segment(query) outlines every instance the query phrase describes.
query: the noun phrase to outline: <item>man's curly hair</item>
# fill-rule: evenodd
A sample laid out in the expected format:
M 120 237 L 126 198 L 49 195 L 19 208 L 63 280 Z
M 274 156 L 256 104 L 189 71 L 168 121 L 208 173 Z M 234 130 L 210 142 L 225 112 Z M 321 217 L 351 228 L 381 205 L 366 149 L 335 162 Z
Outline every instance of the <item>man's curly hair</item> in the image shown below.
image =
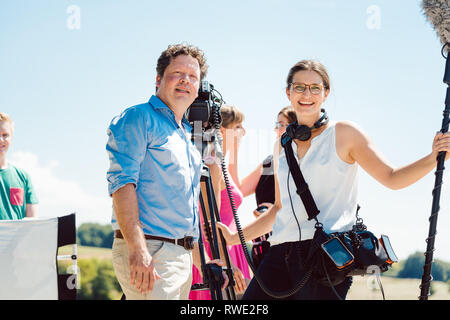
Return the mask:
M 199 64 L 200 68 L 200 81 L 206 76 L 208 67 L 206 63 L 206 59 L 202 50 L 197 47 L 188 44 L 179 44 L 169 45 L 167 49 L 162 52 L 158 60 L 156 70 L 158 75 L 162 78 L 167 67 L 173 59 L 179 55 L 187 55 L 191 56 L 197 60 Z

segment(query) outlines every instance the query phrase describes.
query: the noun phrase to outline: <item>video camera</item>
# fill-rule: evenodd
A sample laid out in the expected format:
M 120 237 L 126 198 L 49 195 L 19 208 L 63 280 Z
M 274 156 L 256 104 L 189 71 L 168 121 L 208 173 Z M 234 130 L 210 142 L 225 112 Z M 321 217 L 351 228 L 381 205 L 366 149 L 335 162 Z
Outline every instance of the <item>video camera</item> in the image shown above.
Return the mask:
M 186 117 L 190 123 L 194 123 L 198 121 L 201 121 L 203 129 L 207 130 L 218 124 L 219 128 L 222 121 L 220 115 L 220 108 L 223 103 L 222 97 L 218 91 L 214 89 L 214 86 L 206 81 L 202 81 L 198 92 L 198 96 L 187 110 L 186 113 Z
M 224 102 L 220 93 L 216 90 L 215 90 L 213 85 L 206 81 L 202 81 L 199 88 L 198 96 L 186 111 L 185 116 L 193 128 L 192 140 L 202 154 L 204 153 L 203 150 L 206 150 L 208 142 L 214 142 L 215 138 L 215 131 L 220 128 L 222 121 L 220 110 L 221 107 Z

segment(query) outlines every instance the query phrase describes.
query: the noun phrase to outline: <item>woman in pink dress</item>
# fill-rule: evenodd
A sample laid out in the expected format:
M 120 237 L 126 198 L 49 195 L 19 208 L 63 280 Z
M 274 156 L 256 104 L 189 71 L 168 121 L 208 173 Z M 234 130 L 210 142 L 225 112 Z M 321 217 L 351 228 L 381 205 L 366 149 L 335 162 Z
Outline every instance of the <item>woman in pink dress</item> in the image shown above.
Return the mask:
M 233 170 L 237 165 L 239 145 L 242 137 L 246 134 L 242 124 L 244 117 L 243 113 L 235 107 L 224 105 L 221 107 L 222 125 L 220 130 L 223 138 L 223 153 L 224 157 L 228 156 L 229 169 Z M 224 179 L 222 174 L 220 162 L 216 161 L 211 161 L 214 163 L 209 164 L 211 178 L 219 211 L 221 222 L 225 224 L 232 230 L 236 230 L 230 202 Z M 234 289 L 237 294 L 244 292 L 247 286 L 248 281 L 251 277 L 249 268 L 241 245 L 234 245 L 232 246 L 227 246 L 236 284 Z M 235 172 L 228 174 L 232 195 L 236 211 L 244 199 L 241 191 L 237 186 L 233 179 Z M 199 291 L 191 291 L 188 299 L 195 300 L 211 300 L 209 290 L 201 290 Z M 203 283 L 201 274 L 197 268 L 193 265 L 193 284 L 198 283 Z M 211 259 L 210 247 L 208 243 L 204 241 L 205 250 Z M 208 164 L 209 161 L 204 161 Z

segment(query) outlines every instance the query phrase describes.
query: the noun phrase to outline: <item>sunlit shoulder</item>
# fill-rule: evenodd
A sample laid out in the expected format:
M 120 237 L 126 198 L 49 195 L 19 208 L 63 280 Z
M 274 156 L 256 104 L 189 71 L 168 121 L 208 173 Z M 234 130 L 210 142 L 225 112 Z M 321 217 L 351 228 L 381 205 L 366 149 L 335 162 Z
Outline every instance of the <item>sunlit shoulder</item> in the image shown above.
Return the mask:
M 370 139 L 368 136 L 360 126 L 354 122 L 350 121 L 337 121 L 336 124 L 336 149 L 338 154 L 342 160 L 350 164 L 355 162 L 355 158 L 352 154 L 366 146 L 370 143 Z

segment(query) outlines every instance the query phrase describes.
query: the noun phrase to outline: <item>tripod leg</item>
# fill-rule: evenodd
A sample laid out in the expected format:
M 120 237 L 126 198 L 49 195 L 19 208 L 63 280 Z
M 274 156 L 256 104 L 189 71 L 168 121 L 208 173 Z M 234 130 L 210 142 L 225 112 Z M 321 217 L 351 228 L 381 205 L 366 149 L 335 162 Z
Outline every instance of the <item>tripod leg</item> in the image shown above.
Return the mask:
M 205 201 L 203 197 L 203 190 L 201 190 L 200 195 L 200 203 L 203 220 L 203 223 L 206 224 L 209 220 L 206 207 L 205 205 Z M 206 234 L 206 236 L 210 245 L 213 244 L 213 236 L 210 229 L 207 227 L 205 228 Z M 212 255 L 215 260 L 216 253 L 215 252 L 212 252 Z M 200 232 L 202 232 L 202 228 L 200 226 Z
M 212 205 L 214 197 L 211 198 L 211 195 L 209 191 L 208 185 L 204 185 L 201 180 L 200 202 L 202 213 L 204 223 L 207 223 L 213 209 Z M 223 298 L 220 284 L 216 283 L 213 275 L 207 273 L 206 268 L 203 267 L 206 261 L 202 260 L 203 275 L 208 278 L 203 280 L 207 280 L 209 287 L 211 295 L 211 299 L 216 300 L 222 300 Z M 207 226 L 206 231 L 206 235 L 208 239 L 210 246 L 211 254 L 213 259 L 220 259 L 220 254 L 218 248 L 217 235 L 214 231 L 216 230 L 210 230 Z M 203 191 L 206 191 L 206 200 L 204 197 L 205 195 Z M 200 232 L 202 229 L 200 225 Z M 200 253 L 204 255 L 203 252 Z M 205 204 L 206 201 L 207 207 Z
M 219 212 L 216 200 L 214 196 L 214 191 L 211 180 L 210 176 L 207 176 L 204 181 L 207 194 L 210 201 L 210 211 L 211 226 L 214 238 L 218 240 L 216 225 L 216 221 L 220 222 L 221 221 Z M 226 289 L 227 297 L 230 300 L 236 300 L 236 297 L 234 289 L 235 284 L 232 272 L 231 264 L 226 243 L 221 231 L 219 231 L 220 240 L 222 246 L 222 250 L 226 265 L 228 270 L 227 275 L 229 279 L 229 285 Z M 217 248 L 217 249 L 219 253 L 219 248 Z

